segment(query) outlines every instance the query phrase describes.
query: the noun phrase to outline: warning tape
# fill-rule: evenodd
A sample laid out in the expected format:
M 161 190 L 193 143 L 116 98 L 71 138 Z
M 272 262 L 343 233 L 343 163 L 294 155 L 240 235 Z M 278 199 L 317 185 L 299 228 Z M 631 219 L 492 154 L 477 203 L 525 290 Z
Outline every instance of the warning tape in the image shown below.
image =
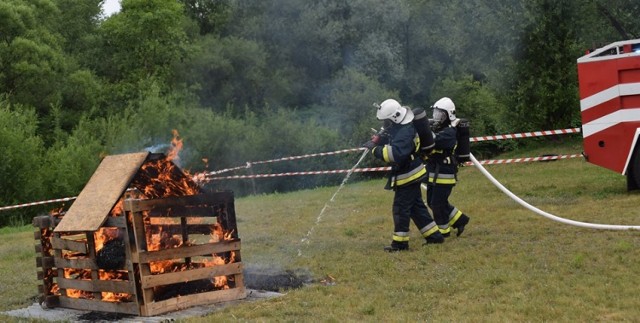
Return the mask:
M 317 171 L 295 172 L 272 174 L 238 175 L 218 177 L 209 177 L 204 180 L 207 182 L 217 180 L 242 179 L 261 178 L 271 178 L 291 176 L 310 175 L 333 174 L 337 174 L 346 173 L 350 171 L 349 169 L 343 169 L 339 170 Z M 478 162 L 483 165 L 505 164 L 540 161 L 546 161 L 584 157 L 580 154 L 572 154 L 568 155 L 557 155 L 536 157 L 488 160 Z M 62 198 L 16 205 L 10 206 L 0 207 L 0 211 L 8 210 L 39 205 L 71 201 L 76 199 L 78 197 L 65 197 L 67 198 Z M 359 168 L 353 169 L 353 172 L 359 173 L 372 172 L 387 171 L 391 170 L 391 167 L 372 167 L 370 168 Z M 463 165 L 470 166 L 474 164 L 471 162 L 467 162 Z
M 289 176 L 345 173 L 350 170 L 338 170 L 305 172 L 294 172 L 274 174 L 241 175 L 221 177 L 209 177 L 232 171 L 243 169 L 249 169 L 253 165 L 271 163 L 275 162 L 296 160 L 321 156 L 327 156 L 364 150 L 365 148 L 360 147 L 358 148 L 346 149 L 335 151 L 301 155 L 261 161 L 247 162 L 244 166 L 240 166 L 206 173 L 197 175 L 205 177 L 204 181 L 231 179 L 260 178 L 267 178 Z M 541 131 L 476 137 L 470 138 L 471 142 L 511 139 L 554 135 L 576 133 L 580 133 L 580 128 Z M 479 162 L 484 165 L 513 163 L 551 160 L 560 159 L 582 157 L 579 153 L 575 155 L 551 156 L 528 158 L 519 158 L 503 160 L 488 160 Z M 78 197 L 63 198 L 10 206 L 0 207 L 1 211 L 46 204 L 71 201 Z M 371 168 L 353 169 L 354 172 L 388 171 L 391 167 L 379 167 L 375 168 Z M 472 165 L 471 161 L 464 164 L 467 165 Z
M 207 177 L 242 169 L 249 169 L 254 165 L 286 161 L 296 160 L 321 156 L 337 155 L 338 154 L 362 151 L 365 148 L 354 148 L 350 149 L 345 149 L 336 151 L 310 154 L 301 155 L 261 161 L 248 162 L 243 166 L 241 166 L 204 173 L 203 176 Z M 544 136 L 565 134 L 578 133 L 582 130 L 579 128 L 571 128 L 567 129 L 549 130 L 541 131 L 498 135 L 474 137 L 470 138 L 470 142 L 491 141 L 495 140 L 514 139 L 535 137 Z
M 495 140 L 514 139 L 534 137 L 555 135 L 576 133 L 580 133 L 582 129 L 578 128 L 572 128 L 568 129 L 550 130 L 543 131 L 529 132 L 523 133 L 507 134 L 491 136 L 483 136 L 470 138 L 470 142 L 491 141 Z
M 236 175 L 220 177 L 207 178 L 207 181 L 217 180 L 234 179 L 266 178 L 282 177 L 289 176 L 310 175 L 333 174 L 337 174 L 346 173 L 350 171 L 349 169 L 342 169 L 338 170 L 318 171 L 292 172 L 272 174 L 265 174 L 243 175 Z M 391 167 L 375 167 L 373 168 L 359 168 L 353 169 L 353 172 L 368 172 L 383 171 L 387 171 L 391 169 Z
M 336 174 L 345 173 L 349 172 L 349 169 L 342 169 L 338 170 L 318 171 L 295 172 L 291 172 L 272 174 L 238 175 L 219 177 L 213 177 L 207 178 L 207 181 L 219 180 L 238 179 L 267 178 L 307 175 Z M 483 165 L 505 164 L 541 161 L 548 161 L 565 159 L 583 157 L 581 154 L 571 154 L 569 155 L 554 155 L 537 157 L 517 158 L 510 159 L 488 160 L 478 162 Z M 354 172 L 361 173 L 368 172 L 387 171 L 391 170 L 391 167 L 374 167 L 372 168 L 357 168 L 352 171 Z M 472 166 L 473 162 L 465 162 L 464 166 Z
M 568 155 L 555 155 L 536 157 L 516 158 L 510 159 L 488 160 L 478 162 L 483 165 L 505 164 L 514 163 L 530 162 L 541 161 L 548 161 L 564 159 L 584 157 L 582 154 L 572 154 Z M 471 161 L 463 163 L 466 166 L 474 165 Z
M 0 211 L 2 211 L 14 209 L 39 205 L 50 204 L 52 203 L 65 202 L 71 201 L 76 199 L 78 197 L 65 197 L 67 198 L 62 198 L 43 201 L 27 203 L 23 204 L 10 206 L 0 207 Z

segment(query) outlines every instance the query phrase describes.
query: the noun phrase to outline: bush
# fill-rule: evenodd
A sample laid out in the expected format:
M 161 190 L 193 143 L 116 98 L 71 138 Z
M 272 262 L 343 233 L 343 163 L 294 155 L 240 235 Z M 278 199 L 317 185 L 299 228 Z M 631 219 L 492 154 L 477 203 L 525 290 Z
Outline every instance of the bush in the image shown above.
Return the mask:
M 44 149 L 42 139 L 36 134 L 37 120 L 35 109 L 22 106 L 12 106 L 5 101 L 0 99 L 0 145 L 3 149 L 0 159 L 0 178 L 2 178 L 2 185 L 0 185 L 0 204 L 4 206 L 30 202 L 43 196 L 43 187 L 40 182 L 38 174 L 43 163 L 42 158 Z M 0 214 L 0 226 L 16 221 L 16 217 L 22 218 L 22 212 L 5 212 Z

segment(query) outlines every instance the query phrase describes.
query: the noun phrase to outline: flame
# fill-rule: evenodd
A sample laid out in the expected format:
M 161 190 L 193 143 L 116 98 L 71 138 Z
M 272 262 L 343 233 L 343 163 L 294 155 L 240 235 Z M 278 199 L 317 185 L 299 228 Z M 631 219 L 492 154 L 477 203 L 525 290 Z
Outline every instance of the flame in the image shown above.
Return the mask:
M 108 242 L 119 237 L 121 233 L 118 228 L 108 227 L 103 227 L 98 229 L 94 234 L 95 248 L 96 252 L 101 250 L 107 242 Z
M 204 174 L 191 177 L 188 173 L 181 170 L 176 166 L 175 162 L 179 161 L 179 154 L 183 147 L 183 142 L 177 130 L 172 130 L 173 138 L 171 142 L 171 147 L 166 157 L 145 162 L 132 182 L 133 187 L 115 205 L 109 215 L 115 217 L 125 216 L 132 217 L 133 213 L 125 213 L 123 206 L 125 199 L 150 199 L 194 195 L 201 191 L 197 181 L 204 178 Z M 185 239 L 182 235 L 171 231 L 181 222 L 171 217 L 152 217 L 145 210 L 142 214 L 148 252 L 182 247 L 195 243 Z M 150 262 L 150 270 L 153 275 L 228 264 L 236 261 L 236 253 L 232 251 L 195 258 L 191 260 L 181 259 L 172 259 Z M 94 232 L 95 250 L 96 255 L 110 241 L 116 239 L 122 239 L 126 231 L 113 227 L 103 227 Z M 233 231 L 226 231 L 219 222 L 211 224 L 209 243 L 215 243 L 228 240 L 233 240 Z M 126 270 L 105 270 L 99 269 L 98 274 L 100 280 L 128 280 L 133 279 Z M 88 269 L 82 269 L 64 268 L 64 277 L 70 279 L 92 280 L 92 271 Z M 102 301 L 115 302 L 129 302 L 133 300 L 133 295 L 124 293 L 101 292 L 100 297 Z M 234 276 L 218 276 L 210 278 L 214 289 L 230 289 L 229 283 Z M 96 298 L 93 292 L 71 289 L 65 289 L 67 297 L 91 299 Z M 63 250 L 63 257 L 67 259 L 86 258 L 87 255 Z M 187 224 L 201 224 L 205 222 L 203 218 L 187 218 Z M 58 284 L 54 283 L 50 287 L 51 293 L 57 295 L 61 293 Z M 208 159 L 203 159 L 204 164 L 208 163 Z M 42 235 L 49 237 L 50 233 Z M 55 274 L 52 270 L 51 277 Z M 130 222 L 134 219 L 128 218 Z
M 177 162 L 179 159 L 179 154 L 183 147 L 183 142 L 177 130 L 173 129 L 172 131 L 173 139 L 172 139 L 170 148 L 167 154 L 167 160 Z
M 123 206 L 124 200 L 123 198 L 120 198 L 116 204 L 112 209 L 110 213 L 110 216 L 116 217 L 124 214 L 124 210 Z
M 58 284 L 56 283 L 54 283 L 53 285 L 52 283 L 49 293 L 53 295 L 60 295 L 59 289 L 60 289 Z M 52 275 L 53 275 L 53 273 L 49 273 Z
M 132 301 L 133 295 L 126 293 L 101 292 L 101 297 L 103 301 L 114 302 L 128 302 Z M 119 281 L 128 280 L 128 272 L 120 270 L 116 271 L 109 271 L 99 270 L 99 280 L 114 280 Z
M 182 171 L 168 158 L 149 162 L 143 165 L 134 183 L 147 198 L 161 198 L 175 196 L 194 195 L 200 191 L 199 186 L 188 177 L 183 175 L 186 173 Z

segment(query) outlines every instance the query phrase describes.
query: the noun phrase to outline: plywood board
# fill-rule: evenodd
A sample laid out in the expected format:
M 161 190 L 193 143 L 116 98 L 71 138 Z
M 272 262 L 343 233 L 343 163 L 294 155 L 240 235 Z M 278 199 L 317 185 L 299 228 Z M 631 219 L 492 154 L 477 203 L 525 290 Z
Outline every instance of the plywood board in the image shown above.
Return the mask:
M 129 185 L 133 178 L 148 156 L 149 152 L 136 153 L 107 156 L 102 161 L 84 188 L 61 221 L 54 230 L 54 232 L 69 232 L 92 231 L 97 231 L 105 221 L 109 213 L 118 200 L 123 194 Z

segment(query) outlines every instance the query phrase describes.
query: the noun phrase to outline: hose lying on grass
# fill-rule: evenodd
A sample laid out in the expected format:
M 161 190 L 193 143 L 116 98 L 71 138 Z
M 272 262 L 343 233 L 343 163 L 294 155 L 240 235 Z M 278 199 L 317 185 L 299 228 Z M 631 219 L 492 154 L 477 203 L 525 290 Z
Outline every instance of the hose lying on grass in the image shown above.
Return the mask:
M 541 210 L 531 205 L 514 194 L 510 191 L 494 178 L 472 154 L 470 154 L 470 159 L 475 166 L 497 187 L 504 193 L 519 204 L 530 210 L 551 220 L 575 226 L 594 229 L 615 230 L 640 230 L 640 226 L 630 225 L 620 225 L 598 224 L 576 221 L 559 217 Z

